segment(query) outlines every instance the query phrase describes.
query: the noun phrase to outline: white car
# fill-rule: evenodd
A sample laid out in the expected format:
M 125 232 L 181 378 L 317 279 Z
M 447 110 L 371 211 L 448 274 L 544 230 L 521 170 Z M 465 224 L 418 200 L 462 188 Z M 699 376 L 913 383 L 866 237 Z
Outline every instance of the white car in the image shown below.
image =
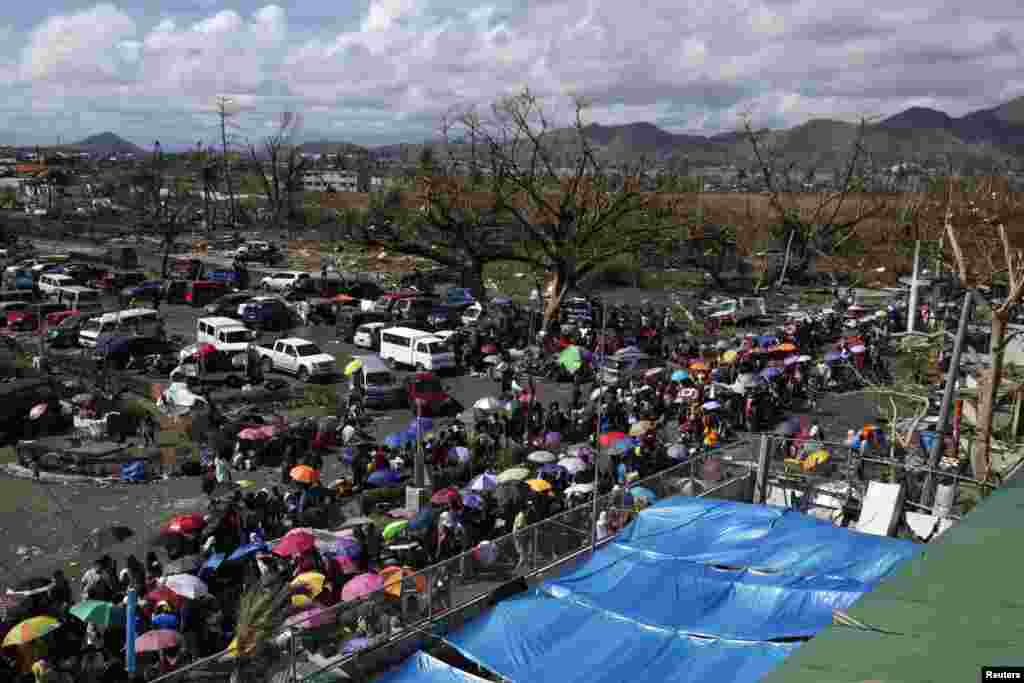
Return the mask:
M 261 279 L 261 287 L 266 290 L 284 291 L 297 285 L 301 280 L 310 278 L 311 276 L 309 272 L 289 271 L 282 271 L 270 275 Z
M 389 326 L 387 323 L 377 322 L 361 324 L 356 330 L 353 339 L 353 344 L 359 347 L 374 350 L 379 348 L 380 333 L 382 329 Z
M 310 341 L 299 338 L 283 338 L 274 342 L 273 346 L 256 346 L 257 352 L 261 357 L 265 372 L 278 371 L 296 375 L 300 381 L 307 381 L 314 377 L 328 377 L 337 373 L 336 357 L 321 351 L 317 345 Z

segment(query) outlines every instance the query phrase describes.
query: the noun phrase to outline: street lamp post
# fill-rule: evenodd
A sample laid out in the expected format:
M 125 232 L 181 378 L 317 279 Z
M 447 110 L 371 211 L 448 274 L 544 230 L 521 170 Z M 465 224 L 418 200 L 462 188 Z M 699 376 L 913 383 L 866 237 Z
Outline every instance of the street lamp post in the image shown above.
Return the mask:
M 599 480 L 601 457 L 600 429 L 603 417 L 604 407 L 605 368 L 604 367 L 607 356 L 606 340 L 607 318 L 607 309 L 602 300 L 601 304 L 602 312 L 602 329 L 600 341 L 601 353 L 600 389 L 596 429 L 597 439 L 595 446 L 596 453 L 595 458 L 594 486 L 592 494 L 593 498 L 592 515 L 591 546 L 592 551 L 596 548 L 597 538 L 597 524 L 599 512 Z

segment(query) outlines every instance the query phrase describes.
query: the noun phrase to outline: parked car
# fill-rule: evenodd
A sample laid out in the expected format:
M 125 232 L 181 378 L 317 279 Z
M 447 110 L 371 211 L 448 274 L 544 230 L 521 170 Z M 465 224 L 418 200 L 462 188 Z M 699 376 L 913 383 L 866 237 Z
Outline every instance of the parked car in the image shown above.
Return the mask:
M 122 305 L 128 305 L 128 303 L 134 300 L 152 301 L 154 297 L 158 292 L 162 293 L 163 281 L 159 280 L 148 280 L 141 283 L 122 289 L 119 300 Z
M 406 379 L 406 394 L 408 404 L 415 414 L 422 416 L 439 416 L 453 410 L 452 399 L 446 387 L 444 387 L 437 376 L 429 372 L 419 372 Z
M 141 368 L 147 356 L 173 354 L 177 349 L 170 341 L 147 337 L 112 336 L 101 340 L 93 352 L 93 359 L 98 362 L 107 364 L 109 368 L 122 370 L 130 367 Z
M 302 280 L 311 277 L 310 273 L 297 271 L 282 271 L 270 275 L 263 278 L 260 283 L 261 288 L 270 291 L 283 291 L 295 286 Z
M 185 302 L 194 307 L 202 307 L 217 299 L 229 291 L 228 285 L 223 282 L 207 280 L 198 280 L 189 282 L 185 294 Z
M 240 310 L 243 305 L 253 300 L 258 295 L 252 292 L 237 292 L 223 295 L 211 303 L 207 304 L 204 308 L 205 313 L 209 315 L 233 317 L 241 319 L 241 314 Z
M 371 322 L 360 325 L 356 330 L 353 340 L 353 345 L 363 348 L 375 351 L 379 351 L 380 347 L 380 336 L 381 330 L 389 326 L 389 323 L 381 322 Z
M 354 359 L 360 360 L 361 364 L 352 374 L 349 379 L 349 389 L 360 388 L 364 397 L 364 406 L 373 409 L 384 409 L 405 407 L 407 400 L 407 390 L 397 379 L 392 371 L 376 356 L 355 356 Z
M 337 313 L 336 326 L 336 333 L 340 341 L 352 343 L 357 329 L 361 326 L 370 323 L 386 323 L 391 324 L 391 316 L 387 313 L 380 313 L 350 308 L 343 308 Z
M 301 381 L 307 381 L 315 377 L 321 378 L 334 376 L 337 372 L 337 365 L 335 357 L 323 352 L 315 343 L 301 338 L 283 338 L 274 342 L 272 346 L 257 346 L 256 349 L 261 358 L 265 372 L 278 371 L 294 374 Z
M 261 330 L 284 330 L 289 329 L 295 324 L 295 314 L 283 300 L 277 297 L 262 296 L 254 298 L 240 307 L 241 318 L 246 325 Z

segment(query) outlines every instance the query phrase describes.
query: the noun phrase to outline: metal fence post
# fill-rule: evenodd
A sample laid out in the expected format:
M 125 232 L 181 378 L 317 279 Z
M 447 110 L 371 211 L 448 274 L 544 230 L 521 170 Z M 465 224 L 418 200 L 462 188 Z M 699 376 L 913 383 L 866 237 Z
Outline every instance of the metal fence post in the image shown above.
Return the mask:
M 535 570 L 538 566 L 539 544 L 539 525 L 534 527 L 531 555 L 531 562 L 530 569 Z
M 428 568 L 427 573 L 427 618 L 430 619 L 433 615 L 433 590 L 434 578 L 433 573 Z
M 294 631 L 290 631 L 289 634 L 291 663 L 290 664 L 290 680 L 294 683 L 297 681 L 297 652 Z
M 767 496 L 767 482 L 770 440 L 768 434 L 761 434 L 758 458 L 758 470 L 755 488 L 754 502 L 758 504 L 764 504 Z

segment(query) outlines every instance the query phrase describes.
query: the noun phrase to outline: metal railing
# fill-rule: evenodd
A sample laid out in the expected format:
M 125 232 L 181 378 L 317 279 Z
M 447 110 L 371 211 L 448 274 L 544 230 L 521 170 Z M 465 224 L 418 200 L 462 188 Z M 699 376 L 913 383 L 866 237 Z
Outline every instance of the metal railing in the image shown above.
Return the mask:
M 592 499 L 542 520 L 517 533 L 509 533 L 482 544 L 419 571 L 412 572 L 357 600 L 340 603 L 308 617 L 304 623 L 293 619 L 277 637 L 280 681 L 295 681 L 358 663 L 358 657 L 417 632 L 429 632 L 440 622 L 477 603 L 504 584 L 555 567 L 590 550 L 594 508 Z M 643 487 L 651 490 L 659 499 L 694 490 L 689 485 L 705 454 L 697 454 L 653 475 L 630 483 L 628 488 Z M 224 662 L 226 650 L 154 679 L 152 683 L 227 677 L 231 665 Z M 599 495 L 597 513 L 610 512 L 614 527 L 609 529 L 609 537 L 627 522 L 633 511 L 622 508 L 620 494 Z M 748 464 L 734 466 L 736 474 L 699 495 L 716 497 L 730 487 L 748 491 L 744 484 L 753 479 L 753 468 Z

